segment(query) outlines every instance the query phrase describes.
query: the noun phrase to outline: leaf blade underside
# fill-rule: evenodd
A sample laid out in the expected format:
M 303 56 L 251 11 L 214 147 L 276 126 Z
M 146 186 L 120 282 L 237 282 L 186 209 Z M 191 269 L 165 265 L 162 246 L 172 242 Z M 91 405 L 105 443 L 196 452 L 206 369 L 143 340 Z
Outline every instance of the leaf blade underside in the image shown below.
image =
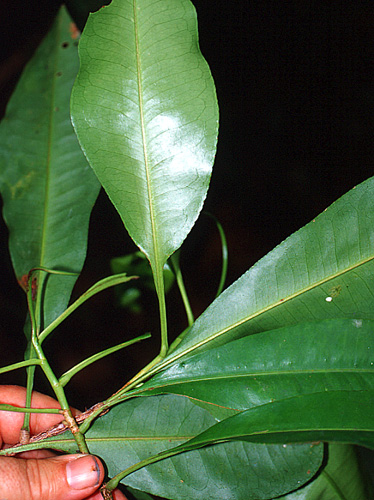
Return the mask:
M 80 42 L 81 68 L 73 90 L 71 105 L 73 123 L 85 154 L 112 202 L 118 211 L 131 237 L 148 258 L 154 271 L 160 270 L 170 255 L 179 247 L 196 220 L 207 192 L 217 139 L 218 111 L 213 81 L 208 67 L 198 48 L 196 16 L 193 6 L 188 0 L 167 0 L 161 3 L 155 0 L 114 1 L 111 5 L 90 16 Z
M 5 116 L 0 126 L 0 187 L 4 203 L 3 214 L 10 233 L 10 251 L 13 265 L 17 279 L 24 285 L 26 276 L 32 268 L 41 267 L 80 273 L 86 254 L 89 216 L 99 191 L 100 186 L 88 165 L 80 148 L 70 121 L 69 110 L 70 93 L 79 65 L 77 47 L 76 31 L 72 30 L 73 22 L 62 6 L 50 31 L 26 67 L 9 102 Z M 44 328 L 48 325 L 66 309 L 77 276 L 62 276 L 39 273 L 36 300 L 40 303 L 43 297 Z

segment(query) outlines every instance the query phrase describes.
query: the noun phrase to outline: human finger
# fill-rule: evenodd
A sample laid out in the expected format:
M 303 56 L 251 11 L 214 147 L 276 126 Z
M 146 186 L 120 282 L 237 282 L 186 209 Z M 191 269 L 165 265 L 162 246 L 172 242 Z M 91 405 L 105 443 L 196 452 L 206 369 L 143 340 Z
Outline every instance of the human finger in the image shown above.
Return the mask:
M 104 471 L 103 466 L 99 459 L 91 455 L 67 455 L 39 460 L 35 459 L 22 459 L 10 457 L 0 457 L 0 475 L 2 479 L 0 483 L 0 498 L 10 498 L 17 500 L 33 499 L 38 500 L 82 500 L 88 498 L 98 489 L 104 478 Z
M 19 440 L 20 432 L 24 419 L 24 413 L 18 412 L 0 411 L 0 449 L 3 443 L 10 445 L 16 444 Z M 54 414 L 32 413 L 30 419 L 30 431 L 32 436 L 50 427 L 59 423 L 63 420 L 63 416 L 59 414 Z M 5 404 L 9 404 L 20 407 L 24 407 L 26 398 L 26 389 L 18 386 L 0 386 L 0 403 Z M 59 403 L 54 399 L 50 397 L 34 391 L 32 395 L 31 406 L 35 408 L 60 408 Z M 73 409 L 74 414 L 80 413 Z

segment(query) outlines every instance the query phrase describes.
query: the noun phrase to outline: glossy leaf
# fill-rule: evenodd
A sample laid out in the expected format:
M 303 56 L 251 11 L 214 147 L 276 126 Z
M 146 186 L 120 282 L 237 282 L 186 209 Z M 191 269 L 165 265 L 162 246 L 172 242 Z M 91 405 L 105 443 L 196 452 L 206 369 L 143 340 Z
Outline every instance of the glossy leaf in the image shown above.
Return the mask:
M 238 440 L 244 440 L 255 443 L 293 443 L 326 441 L 356 444 L 374 449 L 374 408 L 373 404 L 374 390 L 362 391 L 356 391 L 342 390 L 302 395 L 258 406 L 242 412 L 223 420 L 181 446 L 184 451 L 225 441 Z
M 326 467 L 321 471 L 316 479 L 304 487 L 288 495 L 280 497 L 279 500 L 368 500 L 370 499 L 365 490 L 365 481 L 358 466 L 356 453 L 354 447 L 340 444 L 330 444 L 328 447 L 328 459 Z
M 349 389 L 356 390 L 374 389 L 374 321 L 337 319 L 300 324 L 254 335 L 239 339 L 179 361 L 144 384 L 135 393 L 140 394 L 150 394 L 171 393 L 188 396 L 218 417 L 231 414 L 232 410 L 241 411 L 261 404 L 302 394 Z
M 322 441 L 349 443 L 361 445 L 374 449 L 374 411 L 372 403 L 374 394 L 374 390 L 368 391 L 353 391 L 343 390 L 303 395 L 258 406 L 230 417 L 210 427 L 202 433 L 183 444 L 150 457 L 126 469 L 111 480 L 108 486 L 112 489 L 117 485 L 120 479 L 125 479 L 145 466 L 149 466 L 174 457 L 181 453 L 189 452 L 221 443 L 236 441 L 245 441 L 270 444 L 281 443 L 304 443 L 310 441 L 312 446 Z M 287 448 L 288 444 L 282 444 L 283 448 Z
M 3 214 L 10 231 L 10 251 L 16 276 L 23 286 L 27 275 L 31 268 L 43 267 L 80 273 L 85 257 L 89 216 L 99 190 L 99 185 L 83 155 L 70 122 L 69 111 L 69 101 L 73 82 L 78 70 L 77 35 L 75 27 L 65 9 L 61 8 L 49 33 L 25 69 L 7 107 L 6 114 L 0 126 L 0 188 L 4 203 Z M 43 293 L 44 326 L 50 324 L 66 307 L 77 276 L 62 276 L 40 273 L 37 286 L 36 300 L 39 304 Z
M 292 235 L 263 258 L 229 288 L 221 294 L 199 318 L 180 344 L 159 367 L 167 366 L 180 357 L 190 353 L 255 333 L 301 322 L 334 318 L 372 319 L 374 315 L 374 259 L 374 177 L 353 189 L 334 203 L 313 221 Z
M 205 500 L 210 497 L 219 500 L 252 500 L 269 499 L 292 490 L 308 481 L 319 469 L 323 455 L 323 447 L 306 445 L 289 446 L 275 445 L 268 446 L 257 444 L 234 442 L 198 450 L 177 456 L 140 470 L 125 479 L 125 484 L 137 489 L 175 500 Z M 207 412 L 193 404 L 186 398 L 175 396 L 159 396 L 147 398 L 138 398 L 127 401 L 112 408 L 109 413 L 96 420 L 86 435 L 87 441 L 90 451 L 105 460 L 109 475 L 113 476 L 122 470 L 144 459 L 184 442 L 216 423 L 215 419 Z M 77 449 L 70 432 L 65 434 L 40 443 L 40 445 L 73 452 Z M 21 449 L 29 449 L 29 444 Z
M 167 259 L 181 244 L 196 220 L 207 192 L 216 147 L 218 115 L 214 85 L 209 69 L 199 50 L 195 10 L 189 0 L 135 0 L 113 0 L 112 4 L 89 16 L 79 47 L 81 68 L 73 90 L 71 104 L 73 123 L 82 147 L 91 165 L 116 208 L 133 240 L 148 257 L 155 272 L 160 272 Z

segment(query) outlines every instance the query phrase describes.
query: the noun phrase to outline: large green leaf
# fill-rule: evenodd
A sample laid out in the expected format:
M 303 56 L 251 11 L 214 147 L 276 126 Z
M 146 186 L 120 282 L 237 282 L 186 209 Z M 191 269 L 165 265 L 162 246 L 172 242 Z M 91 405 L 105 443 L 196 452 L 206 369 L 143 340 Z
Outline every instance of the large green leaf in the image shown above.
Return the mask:
M 323 446 L 298 445 L 294 446 L 271 445 L 231 442 L 183 454 L 142 469 L 127 477 L 123 482 L 134 488 L 175 500 L 205 500 L 210 497 L 219 500 L 253 500 L 268 499 L 289 492 L 308 481 L 319 469 L 323 454 Z M 108 414 L 96 420 L 86 435 L 87 441 L 90 451 L 104 459 L 111 477 L 126 468 L 161 451 L 177 446 L 215 424 L 216 420 L 207 412 L 191 403 L 188 399 L 172 395 L 133 399 L 113 407 Z M 50 440 L 41 442 L 40 446 L 49 446 L 72 452 L 76 451 L 76 443 L 69 432 Z
M 234 440 L 244 440 L 255 443 L 295 443 L 325 441 L 348 443 L 365 446 L 374 450 L 374 390 L 361 391 L 341 390 L 302 395 L 257 406 L 239 413 L 216 424 L 180 447 L 184 451 L 192 450 L 202 446 L 208 446 L 215 443 Z
M 150 457 L 122 472 L 109 483 L 112 490 L 120 479 L 124 479 L 142 468 L 176 456 L 181 453 L 189 452 L 220 443 L 240 441 L 247 441 L 255 443 L 300 443 L 310 441 L 311 448 L 317 444 L 315 440 L 323 440 L 364 445 L 374 450 L 374 412 L 372 403 L 374 394 L 374 390 L 364 391 L 360 394 L 356 391 L 335 391 L 304 395 L 256 407 L 242 412 L 224 420 L 212 426 L 202 433 L 183 444 Z M 361 410 L 361 405 L 365 406 L 364 415 Z M 290 444 L 282 444 L 283 448 L 287 448 Z M 321 412 L 321 407 L 326 409 Z
M 370 500 L 365 490 L 365 481 L 358 466 L 356 454 L 354 448 L 350 446 L 338 444 L 330 444 L 328 447 L 328 460 L 326 466 L 314 481 L 302 488 L 288 495 L 280 497 L 280 500 Z
M 160 367 L 166 366 L 186 354 L 255 333 L 301 322 L 334 318 L 345 318 L 370 319 L 374 317 L 374 178 L 370 178 L 339 199 L 309 224 L 292 235 L 263 258 L 236 282 L 218 297 L 196 322 L 182 341 Z
M 181 360 L 154 377 L 135 392 L 147 394 L 173 393 L 190 397 L 199 404 L 208 403 L 205 407 L 217 417 L 227 414 L 226 409 L 240 411 L 265 403 L 298 395 L 325 391 L 374 389 L 374 321 L 337 319 L 301 324 L 261 333 L 239 339 Z
M 73 24 L 65 9 L 61 8 L 49 33 L 25 69 L 7 108 L 5 117 L 0 126 L 0 187 L 4 202 L 3 214 L 10 231 L 10 251 L 17 280 L 23 280 L 32 267 L 43 267 L 80 273 L 85 257 L 89 216 L 99 190 L 99 184 L 88 165 L 80 148 L 70 122 L 69 111 L 69 100 L 73 82 L 78 70 L 77 34 Z M 36 299 L 39 303 L 44 292 L 43 310 L 45 327 L 64 311 L 77 277 L 40 274 Z
M 79 47 L 81 68 L 73 90 L 71 104 L 72 120 L 82 147 L 90 163 L 121 217 L 131 237 L 150 260 L 153 270 L 161 275 L 163 263 L 181 244 L 196 220 L 207 192 L 217 139 L 218 114 L 214 85 L 209 69 L 199 50 L 196 15 L 190 0 L 114 0 L 110 5 L 89 16 Z

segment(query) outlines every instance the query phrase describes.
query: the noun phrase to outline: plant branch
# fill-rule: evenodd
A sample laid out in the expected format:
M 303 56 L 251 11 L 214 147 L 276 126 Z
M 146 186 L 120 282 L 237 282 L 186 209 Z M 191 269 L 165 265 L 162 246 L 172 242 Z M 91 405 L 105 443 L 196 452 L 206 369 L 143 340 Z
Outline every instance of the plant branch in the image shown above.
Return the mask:
M 33 276 L 35 271 L 32 270 L 28 273 L 27 300 L 29 315 L 31 324 L 30 325 L 26 319 L 25 334 L 28 340 L 28 345 L 25 354 L 25 358 L 33 359 L 36 355 L 36 352 L 33 346 L 33 340 L 32 342 L 33 335 L 37 335 L 38 331 L 39 331 L 38 326 L 40 323 L 40 300 L 34 301 Z M 31 400 L 34 383 L 35 365 L 31 365 L 26 368 L 27 375 L 25 408 L 31 408 Z M 20 442 L 25 444 L 29 441 L 30 435 L 30 413 L 25 413 L 23 424 L 20 431 Z M 40 291 L 36 293 L 39 300 L 41 294 Z M 39 312 L 36 316 L 36 310 L 37 306 Z
M 38 359 L 30 359 L 19 362 L 0 368 L 0 374 L 4 373 L 18 369 L 23 368 L 34 365 L 41 365 L 41 361 Z
M 62 386 L 57 379 L 46 358 L 43 351 L 34 328 L 32 328 L 32 343 L 36 353 L 41 362 L 40 365 L 52 388 L 57 398 L 62 410 L 67 427 L 71 430 L 78 447 L 81 453 L 89 453 L 83 434 L 79 430 L 78 426 L 73 416 L 66 398 L 66 396 Z
M 71 379 L 75 375 L 80 371 L 96 361 L 119 350 L 127 347 L 142 340 L 149 338 L 151 335 L 147 333 L 129 341 L 114 346 L 95 354 L 81 362 L 76 365 L 63 374 L 59 379 L 59 383 L 64 387 Z
M 0 411 L 8 411 L 28 414 L 35 413 L 57 414 L 61 414 L 63 410 L 56 408 L 40 408 L 18 407 L 8 404 L 0 404 Z
M 216 217 L 212 214 L 208 212 L 204 211 L 203 213 L 212 219 L 215 223 L 220 235 L 222 252 L 222 266 L 220 280 L 216 294 L 216 298 L 221 294 L 224 288 L 225 283 L 227 275 L 228 263 L 228 248 L 227 241 L 225 233 L 221 224 Z
M 163 266 L 159 266 L 159 270 L 155 272 L 155 284 L 159 305 L 160 320 L 161 338 L 161 344 L 159 356 L 155 359 L 159 358 L 164 359 L 168 351 L 168 343 L 167 320 L 165 292 L 163 272 Z
M 102 486 L 101 490 L 105 490 L 111 492 L 116 488 L 121 480 L 140 469 L 149 465 L 185 452 L 200 448 L 205 446 L 205 444 L 195 444 L 193 445 L 186 445 L 188 446 L 181 445 L 173 448 L 169 450 L 166 450 L 148 458 L 141 461 L 129 467 L 116 475 L 112 478 L 105 484 Z
M 189 327 L 194 323 L 194 317 L 185 287 L 179 263 L 179 251 L 173 254 L 170 259 L 173 269 L 177 283 L 182 299 L 185 309 Z
M 54 436 L 60 435 L 70 429 L 67 423 L 64 421 L 36 435 L 30 437 L 29 443 L 26 445 L 19 443 L 9 449 L 0 450 L 0 455 L 13 455 L 20 452 L 44 448 L 43 441 Z M 95 413 L 96 417 L 100 415 L 104 415 L 108 410 L 102 402 L 100 402 L 92 406 L 91 408 L 80 414 L 75 416 L 75 421 L 78 425 L 82 423 L 94 413 Z M 52 413 L 47 409 L 28 409 L 29 411 L 37 413 Z M 58 413 L 63 413 L 63 410 L 57 408 Z M 17 411 L 16 407 L 13 406 L 14 410 L 5 410 L 8 411 Z M 19 411 L 25 411 L 26 409 L 22 408 L 18 408 Z M 53 408 L 53 413 L 56 412 Z
M 129 277 L 124 273 L 122 274 L 114 275 L 105 278 L 96 283 L 85 292 L 72 304 L 57 318 L 40 333 L 39 338 L 41 344 L 49 334 L 82 304 L 97 293 L 106 289 L 107 288 L 126 282 L 132 279 L 136 279 L 136 276 Z

